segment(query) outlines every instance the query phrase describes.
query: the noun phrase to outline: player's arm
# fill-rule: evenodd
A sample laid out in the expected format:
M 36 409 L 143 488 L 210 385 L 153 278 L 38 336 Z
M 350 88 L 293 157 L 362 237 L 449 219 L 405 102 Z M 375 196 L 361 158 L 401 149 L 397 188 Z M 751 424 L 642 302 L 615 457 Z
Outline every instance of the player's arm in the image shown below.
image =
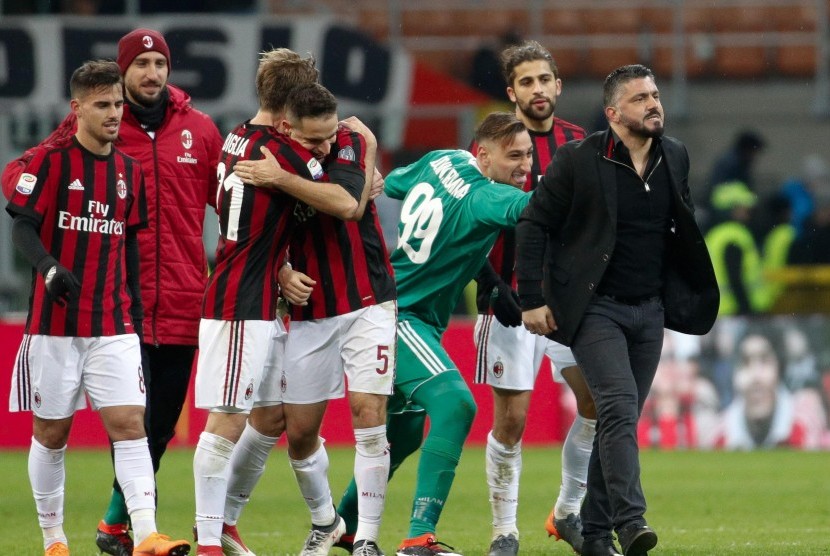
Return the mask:
M 143 305 L 140 292 L 140 266 L 139 247 L 136 228 L 132 227 L 128 227 L 126 233 L 125 244 L 126 282 L 131 298 L 131 305 L 130 312 L 135 332 L 143 342 L 143 322 L 144 318 Z
M 16 214 L 14 218 L 12 229 L 12 242 L 19 251 L 29 263 L 33 267 L 43 276 L 48 296 L 61 306 L 78 297 L 80 293 L 80 283 L 71 271 L 62 265 L 48 252 L 43 244 L 39 234 L 40 223 L 34 218 L 24 214 Z
M 308 299 L 311 294 L 316 281 L 300 271 L 293 270 L 291 264 L 287 262 L 279 269 L 278 278 L 281 293 L 285 300 L 294 305 L 304 306 L 308 304 Z
M 218 129 L 213 121 L 208 116 L 204 116 L 206 120 L 204 142 L 205 140 L 205 150 L 208 162 L 206 169 L 207 175 L 205 180 L 206 186 L 206 203 L 216 209 L 216 184 L 217 169 L 222 153 L 223 139 Z
M 522 324 L 521 309 L 518 303 L 518 294 L 497 273 L 488 259 L 486 259 L 475 279 L 481 290 L 489 293 L 489 304 L 498 322 L 507 327 L 514 327 Z
M 245 183 L 249 183 L 256 186 L 276 188 L 318 210 L 335 217 L 345 220 L 350 219 L 356 213 L 359 202 L 342 187 L 333 187 L 327 182 L 317 182 L 303 178 L 284 169 L 271 151 L 265 146 L 261 146 L 260 151 L 263 155 L 264 159 L 239 161 L 234 165 L 233 172 Z
M 371 197 L 375 177 L 376 167 L 377 140 L 371 130 L 356 117 L 353 116 L 339 122 L 353 132 L 348 136 L 352 143 L 355 143 L 355 147 L 359 147 L 363 155 L 362 159 L 351 160 L 351 165 L 345 164 L 340 156 L 332 163 L 332 169 L 329 175 L 332 182 L 342 185 L 345 189 L 349 190 L 348 182 L 352 181 L 351 173 L 358 177 L 363 174 L 363 182 L 356 211 L 350 220 L 360 220 L 363 216 L 367 204 Z M 358 145 L 356 134 L 363 138 L 362 145 Z
M 556 323 L 545 301 L 542 287 L 545 251 L 551 228 L 561 224 L 566 217 L 572 195 L 573 173 L 571 156 L 567 154 L 568 148 L 559 148 L 528 205 L 521 215 L 516 227 L 518 292 L 523 313 L 523 322 L 529 331 L 539 334 L 546 334 L 556 329 Z
M 10 199 L 12 193 L 27 166 L 33 157 L 37 148 L 44 146 L 54 144 L 74 134 L 76 127 L 77 121 L 74 113 L 70 113 L 56 129 L 46 138 L 37 145 L 26 151 L 19 157 L 8 163 L 4 169 L 0 180 L 5 198 Z

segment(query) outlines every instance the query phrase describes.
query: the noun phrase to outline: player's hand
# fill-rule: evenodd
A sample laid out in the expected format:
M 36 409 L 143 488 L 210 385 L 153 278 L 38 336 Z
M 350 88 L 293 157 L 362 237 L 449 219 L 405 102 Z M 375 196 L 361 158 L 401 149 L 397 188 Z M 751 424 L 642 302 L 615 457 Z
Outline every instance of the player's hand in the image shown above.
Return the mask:
M 292 269 L 289 265 L 283 265 L 279 271 L 279 283 L 282 295 L 288 302 L 294 305 L 304 306 L 308 304 L 308 299 L 313 291 L 313 287 L 317 282 L 303 273 Z
M 368 146 L 375 147 L 377 146 L 377 141 L 375 136 L 371 130 L 361 121 L 355 116 L 350 117 L 340 121 L 339 124 L 344 126 L 357 133 L 363 136 Z
M 264 157 L 263 159 L 255 160 L 242 160 L 237 162 L 233 167 L 233 171 L 244 183 L 248 183 L 260 187 L 279 187 L 281 184 L 280 180 L 284 178 L 288 173 L 281 166 L 271 151 L 267 147 L 261 146 L 260 150 Z
M 498 322 L 507 327 L 515 327 L 522 324 L 522 313 L 518 295 L 509 285 L 501 280 L 491 291 L 489 303 Z
M 522 312 L 522 320 L 526 329 L 533 334 L 542 335 L 546 335 L 557 329 L 557 325 L 549 308 L 545 305 L 534 309 L 528 310 Z
M 73 273 L 57 262 L 48 268 L 43 274 L 48 297 L 62 307 L 74 299 L 79 298 L 81 287 L 80 283 Z
M 375 166 L 374 171 L 373 180 L 371 186 L 369 194 L 369 200 L 373 200 L 381 195 L 384 191 L 385 181 L 382 174 Z

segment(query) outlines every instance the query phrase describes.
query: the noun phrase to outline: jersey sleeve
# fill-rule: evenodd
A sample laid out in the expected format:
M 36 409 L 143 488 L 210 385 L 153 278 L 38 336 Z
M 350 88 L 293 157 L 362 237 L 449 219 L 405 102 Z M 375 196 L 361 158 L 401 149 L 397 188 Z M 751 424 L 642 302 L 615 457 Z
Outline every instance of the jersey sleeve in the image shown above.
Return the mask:
M 50 172 L 51 164 L 48 155 L 49 151 L 44 147 L 35 147 L 21 168 L 21 171 L 8 199 L 6 210 L 13 216 L 20 214 L 28 216 L 40 223 L 47 209 L 54 200 L 53 189 L 53 180 Z
M 77 121 L 74 113 L 70 112 L 57 128 L 47 137 L 36 146 L 26 151 L 19 157 L 8 163 L 3 172 L 0 178 L 4 195 L 7 200 L 10 199 L 13 192 L 20 181 L 21 176 L 37 150 L 43 147 L 49 147 L 65 140 L 74 134 L 77 126 Z
M 485 225 L 492 227 L 506 229 L 513 228 L 517 223 L 522 212 L 527 205 L 532 193 L 523 191 L 515 187 L 504 184 L 493 183 L 488 180 L 486 184 L 477 188 L 473 193 L 475 197 L 472 209 L 476 218 Z
M 365 139 L 360 134 L 343 127 L 338 130 L 337 140 L 327 160 L 327 167 L 329 182 L 337 184 L 344 188 L 347 192 L 359 202 L 366 182 L 366 169 L 365 165 L 366 147 Z
M 210 118 L 206 116 L 205 133 L 206 137 L 205 144 L 206 153 L 208 158 L 207 175 L 205 180 L 206 186 L 206 203 L 216 209 L 216 199 L 215 192 L 217 169 L 222 156 L 223 139 L 217 127 Z
M 138 161 L 136 161 L 132 176 L 134 187 L 134 192 L 132 204 L 130 208 L 127 220 L 127 228 L 135 230 L 142 229 L 148 227 L 148 210 L 146 198 L 144 174 Z

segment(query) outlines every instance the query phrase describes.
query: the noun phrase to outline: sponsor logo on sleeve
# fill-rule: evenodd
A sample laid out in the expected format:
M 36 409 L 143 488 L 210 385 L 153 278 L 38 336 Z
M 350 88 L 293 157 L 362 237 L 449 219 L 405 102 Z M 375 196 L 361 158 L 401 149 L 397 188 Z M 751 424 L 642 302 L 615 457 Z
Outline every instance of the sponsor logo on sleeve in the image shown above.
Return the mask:
M 356 157 L 354 150 L 351 146 L 345 146 L 344 148 L 340 149 L 338 155 L 338 159 L 351 162 L 355 161 Z
M 311 158 L 307 163 L 307 167 L 312 176 L 312 178 L 316 180 L 321 178 L 324 173 L 323 169 L 319 161 L 315 158 Z
M 37 179 L 35 175 L 27 173 L 23 173 L 20 177 L 18 182 L 15 188 L 17 192 L 23 195 L 29 195 L 32 193 L 35 186 L 37 182 Z

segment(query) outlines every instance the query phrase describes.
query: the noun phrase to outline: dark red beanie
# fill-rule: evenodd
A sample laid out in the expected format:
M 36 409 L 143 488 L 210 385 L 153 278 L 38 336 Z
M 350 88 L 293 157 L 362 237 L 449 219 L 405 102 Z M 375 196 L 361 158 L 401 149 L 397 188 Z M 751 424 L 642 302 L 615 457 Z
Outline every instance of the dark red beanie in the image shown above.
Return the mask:
M 145 28 L 141 28 L 132 31 L 121 38 L 118 44 L 117 64 L 119 65 L 122 74 L 125 74 L 127 69 L 135 58 L 142 53 L 153 51 L 161 53 L 167 59 L 168 69 L 171 65 L 170 54 L 168 46 L 163 36 L 157 31 Z

